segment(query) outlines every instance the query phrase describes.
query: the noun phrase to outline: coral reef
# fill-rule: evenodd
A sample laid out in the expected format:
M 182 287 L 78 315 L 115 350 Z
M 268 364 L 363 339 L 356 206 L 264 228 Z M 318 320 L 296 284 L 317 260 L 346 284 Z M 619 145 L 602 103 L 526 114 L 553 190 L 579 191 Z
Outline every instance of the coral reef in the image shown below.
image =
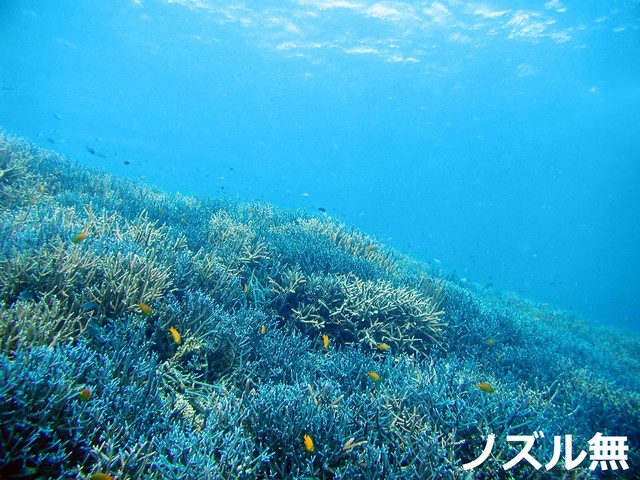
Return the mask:
M 317 333 L 325 332 L 343 344 L 362 343 L 373 349 L 382 343 L 391 346 L 395 351 L 410 350 L 424 353 L 432 343 L 437 343 L 444 323 L 439 319 L 443 312 L 437 310 L 437 306 L 432 297 L 428 297 L 413 289 L 405 286 L 395 287 L 392 282 L 383 280 L 373 281 L 362 280 L 354 274 L 332 276 L 312 275 L 306 283 L 305 292 L 308 302 L 302 302 L 297 309 L 291 308 L 296 320 L 313 328 Z
M 0 133 L 0 479 L 88 478 L 97 473 L 132 479 L 236 478 L 321 479 L 566 478 L 563 462 L 546 472 L 523 461 L 507 471 L 502 466 L 518 454 L 521 444 L 507 442 L 507 436 L 546 433 L 533 455 L 544 465 L 553 457 L 553 436 L 572 435 L 575 455 L 597 433 L 627 437 L 629 470 L 591 471 L 587 460 L 570 472 L 576 478 L 632 478 L 640 463 L 637 449 L 640 442 L 640 340 L 509 294 L 489 292 L 391 250 L 373 238 L 319 214 L 281 211 L 269 205 L 239 203 L 226 198 L 194 198 L 175 195 L 79 166 L 21 140 Z M 462 468 L 481 454 L 490 433 L 497 439 L 490 458 L 472 472 Z

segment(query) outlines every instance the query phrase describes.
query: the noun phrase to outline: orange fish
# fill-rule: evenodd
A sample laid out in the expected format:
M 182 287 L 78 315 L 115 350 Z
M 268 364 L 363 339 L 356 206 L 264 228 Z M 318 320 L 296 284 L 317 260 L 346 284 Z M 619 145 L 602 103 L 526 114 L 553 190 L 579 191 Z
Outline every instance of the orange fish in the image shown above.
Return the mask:
M 330 342 L 329 338 L 327 334 L 322 334 L 322 338 L 323 344 L 324 349 L 328 349 L 329 347 Z
M 181 342 L 181 337 L 179 332 L 172 326 L 169 329 L 169 331 L 173 339 L 176 344 L 180 344 Z
M 307 434 L 306 433 L 303 437 L 304 445 L 305 449 L 309 452 L 314 452 L 315 450 L 315 446 L 313 441 L 311 437 Z
M 78 394 L 78 396 L 82 401 L 87 402 L 92 398 L 92 392 L 91 390 L 87 388 L 82 388 Z
M 266 328 L 264 324 L 262 325 L 261 326 L 260 331 L 261 335 L 265 335 L 266 333 Z
M 489 393 L 493 393 L 495 390 L 490 384 L 483 382 L 479 382 L 475 384 L 478 388 L 484 392 Z
M 372 380 L 377 382 L 380 381 L 381 378 L 379 374 L 373 371 L 369 371 L 365 373 L 372 379 Z
M 91 475 L 90 480 L 115 480 L 115 477 L 106 473 L 100 472 Z
M 143 303 L 140 303 L 139 306 L 142 314 L 143 314 L 146 316 L 150 316 L 152 313 L 152 308 L 147 305 Z
M 389 349 L 390 348 L 388 344 L 386 343 L 381 343 L 377 345 L 377 349 L 383 351 L 385 351 Z
M 82 231 L 80 232 L 71 238 L 71 242 L 74 244 L 76 244 L 80 243 L 86 239 L 88 235 L 89 234 L 85 231 Z

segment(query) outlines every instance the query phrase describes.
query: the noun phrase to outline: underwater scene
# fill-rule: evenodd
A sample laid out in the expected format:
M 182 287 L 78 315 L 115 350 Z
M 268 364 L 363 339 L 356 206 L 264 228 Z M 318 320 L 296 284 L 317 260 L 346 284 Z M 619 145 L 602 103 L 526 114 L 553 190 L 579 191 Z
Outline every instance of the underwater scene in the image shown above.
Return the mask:
M 640 438 L 639 339 L 509 293 L 493 293 L 391 249 L 374 238 L 323 213 L 291 212 L 263 203 L 244 203 L 224 198 L 182 196 L 84 167 L 18 138 L 0 136 L 0 289 L 0 478 L 180 479 L 191 478 L 395 478 L 635 478 Z M 585 457 L 596 435 L 618 438 L 618 454 L 608 447 L 594 467 Z M 533 448 L 522 449 L 524 436 L 544 435 Z M 482 466 L 468 466 L 482 455 Z
M 0 479 L 138 479 L 640 479 L 640 189 L 640 1 L 565 1 L 181 0 L 0 1 Z

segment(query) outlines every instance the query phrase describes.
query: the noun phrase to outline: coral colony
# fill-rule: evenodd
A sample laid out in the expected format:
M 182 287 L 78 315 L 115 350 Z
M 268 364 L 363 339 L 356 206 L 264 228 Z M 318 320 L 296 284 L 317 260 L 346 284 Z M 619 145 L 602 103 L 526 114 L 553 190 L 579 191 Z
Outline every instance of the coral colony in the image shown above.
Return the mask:
M 79 166 L 24 141 L 0 133 L 0 478 L 161 479 L 215 478 L 234 479 L 276 478 L 280 479 L 631 478 L 640 468 L 640 341 L 507 293 L 492 293 L 387 248 L 373 238 L 331 219 L 326 213 L 285 212 L 264 203 L 243 204 L 226 198 L 195 198 L 171 194 Z

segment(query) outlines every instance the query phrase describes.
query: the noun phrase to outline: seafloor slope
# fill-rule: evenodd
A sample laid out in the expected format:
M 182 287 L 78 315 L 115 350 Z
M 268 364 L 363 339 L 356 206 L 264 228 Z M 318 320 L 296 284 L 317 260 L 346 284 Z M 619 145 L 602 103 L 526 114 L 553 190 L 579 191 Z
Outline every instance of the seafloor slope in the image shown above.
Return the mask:
M 220 198 L 193 198 L 170 194 L 79 166 L 18 139 L 0 133 L 0 478 L 88 478 L 101 472 L 119 479 L 251 478 L 439 479 L 446 478 L 631 478 L 640 465 L 639 340 L 509 294 L 494 294 L 444 275 L 322 214 L 284 212 L 266 204 L 243 204 Z M 629 470 L 590 471 L 588 441 L 599 432 L 606 436 L 627 436 Z M 508 442 L 507 435 L 532 435 L 540 435 L 529 454 L 543 465 L 538 471 L 524 459 L 508 471 L 502 467 L 522 451 L 523 442 Z M 571 435 L 573 458 L 583 449 L 588 457 L 572 471 L 565 471 L 565 435 Z M 478 468 L 466 472 L 462 466 L 480 456 L 490 435 L 496 435 L 491 454 Z M 545 471 L 554 454 L 554 435 L 562 442 L 556 466 Z

